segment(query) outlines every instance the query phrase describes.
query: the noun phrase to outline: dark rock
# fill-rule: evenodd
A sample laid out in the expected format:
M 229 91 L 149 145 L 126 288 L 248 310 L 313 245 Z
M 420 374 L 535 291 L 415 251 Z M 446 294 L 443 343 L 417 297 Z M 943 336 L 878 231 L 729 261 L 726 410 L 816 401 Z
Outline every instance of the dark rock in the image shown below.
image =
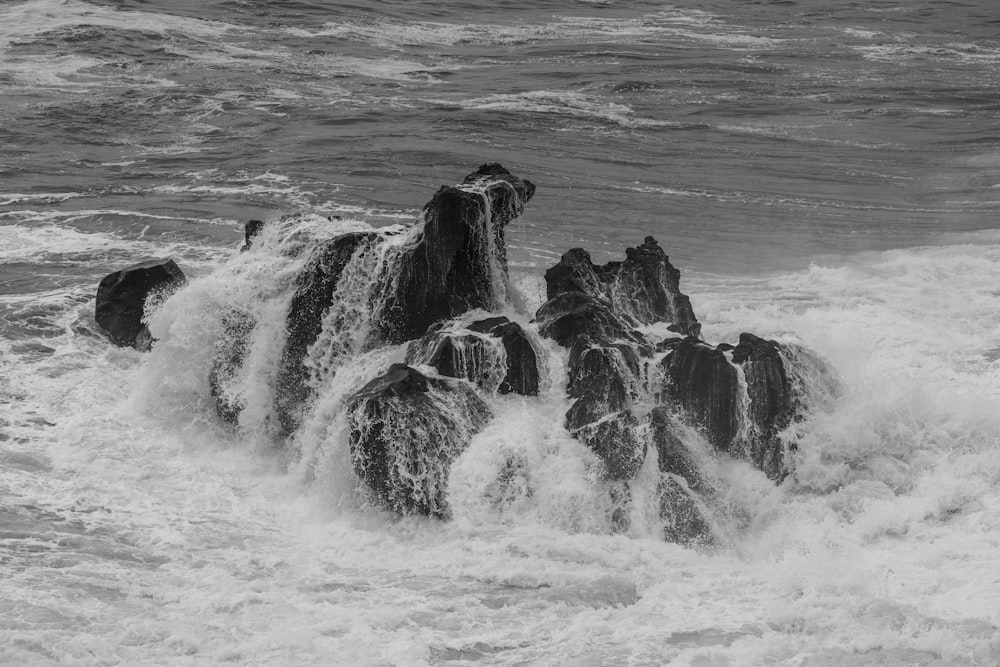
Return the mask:
M 210 391 L 215 401 L 216 411 L 220 418 L 229 423 L 236 424 L 244 407 L 242 399 L 236 395 L 236 381 L 247 352 L 251 334 L 256 325 L 255 319 L 247 312 L 236 310 L 229 310 L 223 316 L 222 321 L 223 331 L 216 343 L 213 363 L 209 376 Z
M 108 275 L 100 281 L 97 293 L 95 309 L 95 320 L 117 346 L 137 346 L 137 341 L 147 349 L 152 340 L 147 331 L 144 336 L 139 336 L 145 328 L 143 321 L 147 299 L 151 294 L 175 288 L 185 281 L 184 274 L 172 259 L 154 259 L 134 265 Z
M 553 339 L 562 346 L 569 347 L 581 339 L 601 342 L 628 341 L 645 344 L 645 340 L 642 335 L 628 327 L 616 316 L 606 304 L 594 297 L 580 292 L 571 291 L 560 294 L 547 301 L 536 313 L 540 335 Z
M 653 237 L 646 237 L 643 244 L 626 250 L 625 262 L 610 262 L 600 267 L 592 263 L 589 253 L 582 249 L 573 249 L 564 254 L 558 264 L 546 272 L 547 298 L 551 299 L 568 292 L 582 292 L 608 303 L 612 312 L 633 326 L 663 322 L 670 323 L 670 329 L 687 336 L 699 336 L 700 327 L 687 296 L 680 292 L 679 285 L 680 272 L 670 264 L 668 258 Z
M 652 410 L 650 414 L 652 438 L 658 454 L 659 468 L 662 472 L 672 474 L 684 479 L 691 490 L 698 491 L 705 490 L 706 484 L 696 462 L 687 446 L 680 437 L 680 427 L 670 410 L 661 406 Z
M 426 376 L 405 365 L 395 363 L 387 373 L 366 385 L 349 402 L 347 412 L 350 431 L 350 450 L 354 469 L 384 507 L 402 514 L 414 513 L 446 518 L 450 515 L 446 497 L 450 466 L 492 416 L 489 406 L 465 383 Z
M 693 337 L 688 337 L 679 343 L 673 352 L 664 358 L 661 367 L 664 373 L 664 395 L 669 404 L 683 409 L 694 424 L 702 430 L 714 448 L 724 451 L 730 451 L 740 430 L 741 392 L 736 368 L 728 360 L 723 352 Z
M 466 178 L 463 187 L 442 187 L 423 210 L 423 222 L 414 241 L 401 250 L 385 280 L 383 300 L 376 316 L 376 324 L 381 340 L 393 344 L 419 338 L 436 322 L 476 308 L 491 310 L 501 306 L 508 287 L 504 228 L 523 211 L 524 206 L 534 193 L 534 186 L 529 182 L 513 176 L 498 164 L 485 165 Z
M 426 364 L 432 366 L 442 375 L 470 380 L 485 390 L 502 394 L 515 393 L 527 396 L 537 395 L 539 390 L 539 377 L 537 355 L 527 335 L 519 325 L 504 317 L 495 317 L 471 323 L 466 327 L 475 334 L 461 334 L 445 331 L 435 331 L 412 343 L 407 347 L 406 364 Z
M 296 279 L 297 288 L 290 305 L 286 325 L 287 337 L 282 353 L 276 383 L 276 409 L 280 431 L 284 436 L 289 434 L 299 425 L 301 408 L 308 400 L 312 391 L 309 379 L 309 371 L 304 362 L 308 349 L 317 339 L 323 327 L 324 315 L 333 303 L 339 280 L 345 269 L 357 252 L 378 240 L 377 232 L 357 232 L 342 235 L 324 242 L 315 249 L 306 265 Z M 323 352 L 329 357 L 337 357 L 349 351 L 332 348 Z
M 497 390 L 501 394 L 515 393 L 526 396 L 533 396 L 539 393 L 540 379 L 538 357 L 529 337 L 521 326 L 502 317 L 494 317 L 471 323 L 468 327 L 471 331 L 488 333 L 501 340 L 506 356 L 505 368 L 506 372 Z
M 263 230 L 264 222 L 256 219 L 251 219 L 245 225 L 245 239 L 244 243 L 240 249 L 240 252 L 247 252 L 252 246 L 254 238 Z
M 774 341 L 766 340 L 748 333 L 742 333 L 732 355 L 733 361 L 741 366 L 744 373 L 749 401 L 748 414 L 751 431 L 749 435 L 750 457 L 755 465 L 773 479 L 779 479 L 785 470 L 783 448 L 777 435 L 792 422 L 794 416 L 792 387 L 785 366 L 780 345 Z
M 638 356 L 634 348 L 624 344 L 616 346 L 594 346 L 581 338 L 570 351 L 570 373 L 567 394 L 576 400 L 567 412 L 566 427 L 572 435 L 597 453 L 603 462 L 609 479 L 631 479 L 636 475 L 643 462 L 646 452 L 645 442 L 637 433 L 638 420 L 632 409 L 641 370 Z
M 704 546 L 715 542 L 711 526 L 705 515 L 699 496 L 689 488 L 684 479 L 670 474 L 664 474 L 661 478 L 658 488 L 660 499 L 660 516 L 664 523 L 664 539 L 669 542 L 690 546 Z
M 815 384 L 825 385 L 823 378 L 836 377 L 825 363 L 814 354 L 801 348 L 785 346 L 744 332 L 736 345 L 723 344 L 713 347 L 693 338 L 685 338 L 663 359 L 664 383 L 663 398 L 669 405 L 682 410 L 715 448 L 749 460 L 772 479 L 780 481 L 787 473 L 785 445 L 779 434 L 809 409 L 809 397 Z M 739 381 L 740 369 L 745 382 Z

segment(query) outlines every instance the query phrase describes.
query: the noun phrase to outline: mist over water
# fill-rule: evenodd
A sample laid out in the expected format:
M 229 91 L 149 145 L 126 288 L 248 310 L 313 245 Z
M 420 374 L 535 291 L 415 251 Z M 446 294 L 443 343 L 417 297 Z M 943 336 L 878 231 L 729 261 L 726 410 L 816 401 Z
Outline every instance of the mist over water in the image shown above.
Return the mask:
M 0 4 L 0 497 L 0 664 L 363 664 L 994 665 L 1000 659 L 1000 258 L 999 9 L 991 2 L 766 3 L 617 1 L 460 3 L 110 2 L 32 0 Z M 261 407 L 272 401 L 265 345 L 279 345 L 292 282 L 305 257 L 235 252 L 244 221 L 304 211 L 318 236 L 409 222 L 435 191 L 489 160 L 539 185 L 525 215 L 507 229 L 512 283 L 525 307 L 506 314 L 525 325 L 546 296 L 542 274 L 570 247 L 584 247 L 603 263 L 652 233 L 678 268 L 707 340 L 734 342 L 742 330 L 811 348 L 837 368 L 845 393 L 792 427 L 799 440 L 794 474 L 778 487 L 748 465 L 704 453 L 747 519 L 716 548 L 697 550 L 663 542 L 637 502 L 629 535 L 612 535 L 589 451 L 566 433 L 565 354 L 548 340 L 544 401 L 498 396 L 495 417 L 451 468 L 452 521 L 395 517 L 370 506 L 351 469 L 338 410 L 347 396 L 405 353 L 403 346 L 358 355 L 341 365 L 290 449 L 276 448 Z M 108 346 L 92 320 L 95 285 L 108 272 L 155 255 L 174 257 L 192 280 L 149 317 L 160 344 L 149 355 Z M 218 421 L 207 383 L 219 302 L 261 308 L 260 355 L 241 382 L 247 407 L 236 431 Z M 513 455 L 524 461 L 531 490 L 496 484 L 498 470 Z

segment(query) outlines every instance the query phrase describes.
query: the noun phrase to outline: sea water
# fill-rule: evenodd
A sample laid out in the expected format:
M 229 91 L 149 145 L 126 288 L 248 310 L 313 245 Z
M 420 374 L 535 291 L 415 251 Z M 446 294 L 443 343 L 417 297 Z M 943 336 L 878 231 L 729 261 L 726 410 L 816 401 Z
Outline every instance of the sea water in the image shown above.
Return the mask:
M 992 0 L 841 2 L 616 1 L 470 2 L 103 2 L 32 0 L 0 3 L 0 661 L 12 665 L 211 664 L 305 665 L 994 665 L 1000 663 L 1000 310 L 1000 10 Z M 243 220 L 306 212 L 323 232 L 408 223 L 433 193 L 490 160 L 539 186 L 524 216 L 507 230 L 512 282 L 525 308 L 508 314 L 525 322 L 544 297 L 543 273 L 569 247 L 584 247 L 603 263 L 651 233 L 668 252 L 710 342 L 734 341 L 742 330 L 813 349 L 837 368 L 845 392 L 792 427 L 799 442 L 794 475 L 778 487 L 741 462 L 709 457 L 748 518 L 712 550 L 666 544 L 640 519 L 622 536 L 607 529 L 588 451 L 565 433 L 564 361 L 554 346 L 548 349 L 545 400 L 502 399 L 494 419 L 452 466 L 452 521 L 394 517 L 369 506 L 358 491 L 336 415 L 347 390 L 396 360 L 397 348 L 351 360 L 323 392 L 293 454 L 276 446 L 251 409 L 270 400 L 266 358 L 250 368 L 247 422 L 235 431 L 218 421 L 205 383 L 212 350 L 198 346 L 212 323 L 204 311 L 216 296 L 253 301 L 271 293 L 273 335 L 280 336 L 281 295 L 297 266 L 236 255 Z M 153 309 L 150 325 L 162 340 L 150 355 L 110 346 L 93 323 L 93 297 L 100 277 L 129 263 L 172 256 L 192 280 L 184 291 Z M 497 489 L 495 470 L 512 453 L 528 463 L 533 493 Z

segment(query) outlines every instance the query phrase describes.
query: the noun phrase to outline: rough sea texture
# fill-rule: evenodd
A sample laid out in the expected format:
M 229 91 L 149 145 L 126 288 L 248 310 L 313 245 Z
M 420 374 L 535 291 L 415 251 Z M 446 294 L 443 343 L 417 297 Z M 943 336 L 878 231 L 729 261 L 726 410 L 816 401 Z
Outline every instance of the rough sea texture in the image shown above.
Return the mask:
M 995 0 L 731 1 L 340 2 L 28 0 L 0 5 L 0 665 L 90 665 L 997 665 L 1000 661 L 1000 9 Z M 523 219 L 508 230 L 512 277 L 530 311 L 543 300 L 542 274 L 567 249 L 581 245 L 602 263 L 652 233 L 669 254 L 710 340 L 734 342 L 741 330 L 807 345 L 831 360 L 847 389 L 833 407 L 800 423 L 796 472 L 778 487 L 743 463 L 723 462 L 734 493 L 751 511 L 748 528 L 710 551 L 669 545 L 639 523 L 617 536 L 598 520 L 588 452 L 562 429 L 565 399 L 529 403 L 511 400 L 452 467 L 452 522 L 394 517 L 361 503 L 342 440 L 316 431 L 303 436 L 301 456 L 281 456 L 259 431 L 231 431 L 214 416 L 201 357 L 180 353 L 198 339 L 198 296 L 223 287 L 245 220 L 301 211 L 382 225 L 409 221 L 434 192 L 488 161 L 498 161 L 539 187 Z M 157 255 L 173 257 L 193 280 L 191 290 L 155 310 L 150 328 L 173 335 L 149 355 L 110 346 L 93 323 L 93 298 L 101 276 Z M 504 454 L 521 453 L 545 485 L 499 507 L 483 496 Z M 549 382 L 565 378 L 552 349 Z

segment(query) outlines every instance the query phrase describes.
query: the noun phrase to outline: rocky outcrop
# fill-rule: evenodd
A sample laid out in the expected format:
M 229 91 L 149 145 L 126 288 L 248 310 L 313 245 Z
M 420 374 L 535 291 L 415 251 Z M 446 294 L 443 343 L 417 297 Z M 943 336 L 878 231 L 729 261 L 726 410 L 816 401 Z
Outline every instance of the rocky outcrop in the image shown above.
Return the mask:
M 386 343 L 395 344 L 419 338 L 435 323 L 477 308 L 494 310 L 502 306 L 506 298 L 507 282 L 506 245 L 504 227 L 519 215 L 534 193 L 534 184 L 512 175 L 499 164 L 487 164 L 468 176 L 460 187 L 443 186 L 424 208 L 422 223 L 415 228 L 410 242 L 401 247 L 384 278 L 375 323 L 380 339 Z
M 287 337 L 281 356 L 276 383 L 275 405 L 280 431 L 284 436 L 292 433 L 300 422 L 300 410 L 310 396 L 312 389 L 309 380 L 309 371 L 304 363 L 308 349 L 317 339 L 324 325 L 324 316 L 334 301 L 340 277 L 357 252 L 380 240 L 376 232 L 356 232 L 342 235 L 324 242 L 317 247 L 295 281 L 297 286 L 289 308 L 286 327 Z M 345 349 L 326 350 L 326 357 L 335 357 L 349 351 Z
M 108 275 L 99 283 L 95 306 L 95 320 L 100 327 L 116 345 L 134 347 L 147 351 L 153 342 L 143 322 L 147 299 L 151 294 L 173 289 L 184 283 L 186 276 L 172 259 L 153 259 L 126 268 Z
M 592 449 L 603 461 L 607 478 L 621 480 L 634 478 L 645 458 L 647 445 L 636 429 L 639 424 L 634 408 L 643 369 L 640 359 L 634 347 L 624 344 L 595 345 L 584 339 L 579 339 L 571 349 L 567 393 L 572 398 L 576 399 L 566 414 L 566 427 L 572 435 Z
M 534 408 L 520 417 L 513 413 L 530 399 L 499 401 L 494 394 L 534 396 L 546 390 L 541 368 L 559 368 L 562 356 L 549 365 L 541 355 L 558 345 L 565 348 L 566 386 L 552 392 L 554 400 L 570 399 L 563 423 L 569 434 L 593 452 L 591 477 L 604 498 L 586 511 L 608 531 L 631 532 L 630 520 L 658 509 L 665 540 L 700 546 L 721 539 L 739 524 L 739 499 L 725 487 L 726 457 L 744 458 L 776 481 L 788 473 L 789 426 L 836 391 L 831 371 L 806 350 L 743 333 L 736 345 L 705 342 L 689 298 L 680 291 L 680 274 L 652 236 L 625 252 L 624 259 L 596 266 L 584 249 L 571 249 L 545 274 L 547 300 L 538 310 L 533 324 L 523 326 L 497 314 L 518 306 L 507 273 L 506 228 L 524 209 L 536 188 L 497 164 L 487 164 L 454 186 L 440 188 L 415 224 L 316 239 L 331 232 L 319 216 L 290 216 L 265 223 L 248 221 L 244 249 L 253 253 L 233 265 L 227 279 L 250 281 L 272 267 L 278 279 L 257 289 L 231 291 L 241 302 L 217 304 L 218 339 L 208 382 L 220 418 L 238 424 L 246 401 L 254 401 L 254 424 L 279 435 L 276 444 L 322 452 L 321 438 L 346 423 L 352 468 L 377 504 L 393 512 L 447 518 L 449 469 L 492 417 L 490 400 L 516 419 L 545 413 Z M 542 497 L 532 468 L 547 452 L 531 452 L 524 441 L 493 432 L 479 444 L 493 457 L 490 467 L 462 460 L 463 486 L 483 482 L 482 497 L 502 506 Z M 145 295 L 174 281 L 169 262 L 164 279 L 132 277 L 140 328 Z M 344 401 L 366 369 L 400 359 L 404 343 L 406 364 L 396 364 Z M 265 392 L 249 385 L 248 375 L 275 379 Z M 257 415 L 257 401 L 273 397 L 273 410 Z M 113 319 L 99 301 L 97 318 Z M 124 343 L 141 345 L 141 329 Z M 319 403 L 314 392 L 331 390 Z M 248 355 L 255 366 L 243 371 Z
M 700 330 L 689 300 L 679 289 L 679 275 L 653 237 L 647 237 L 641 246 L 627 249 L 625 261 L 595 266 L 588 253 L 579 247 L 565 253 L 558 264 L 546 272 L 547 301 L 536 313 L 540 334 L 570 348 L 568 395 L 575 400 L 566 415 L 566 426 L 570 433 L 597 453 L 603 462 L 608 479 L 631 479 L 636 475 L 646 455 L 647 439 L 639 430 L 642 420 L 634 402 L 646 383 L 646 364 L 655 349 L 635 327 L 660 322 L 667 323 L 670 329 L 691 335 L 697 334 Z
M 663 399 L 666 404 L 680 408 L 696 426 L 701 429 L 711 444 L 718 450 L 730 451 L 740 431 L 742 409 L 740 404 L 741 392 L 737 369 L 726 356 L 725 351 L 695 338 L 690 337 L 682 340 L 671 353 L 660 363 L 664 378 Z
M 835 377 L 819 357 L 748 333 L 742 333 L 736 346 L 723 343 L 715 347 L 692 337 L 671 343 L 669 352 L 661 363 L 664 381 L 661 400 L 673 409 L 679 410 L 699 429 L 714 448 L 749 460 L 772 479 L 781 480 L 788 472 L 784 445 L 779 436 L 795 419 L 801 418 L 807 407 L 807 381 L 795 381 L 804 373 L 827 378 Z M 827 392 L 832 395 L 837 391 L 832 378 Z
M 537 354 L 527 334 L 521 326 L 505 317 L 495 317 L 469 323 L 465 328 L 466 333 L 451 331 L 435 331 L 408 345 L 405 362 L 412 365 L 424 364 L 434 367 L 441 375 L 469 380 L 487 392 L 504 394 L 515 393 L 527 396 L 538 395 L 540 381 Z
M 355 471 L 384 508 L 404 514 L 421 514 L 445 518 L 450 515 L 446 495 L 449 471 L 452 463 L 467 447 L 471 439 L 492 416 L 489 406 L 466 384 L 459 381 L 428 377 L 405 365 L 395 363 L 385 374 L 367 384 L 353 396 L 347 408 L 351 458 Z
M 788 355 L 776 341 L 766 340 L 749 333 L 741 333 L 739 343 L 732 351 L 732 361 L 743 369 L 748 401 L 746 418 L 748 429 L 749 459 L 772 479 L 780 479 L 786 472 L 783 447 L 778 437 L 779 433 L 789 426 L 795 416 L 795 393 L 783 360 Z
M 253 244 L 254 239 L 260 234 L 264 226 L 264 222 L 256 219 L 251 219 L 244 225 L 245 238 L 244 242 L 240 248 L 240 252 L 246 252 L 250 250 Z
M 680 272 L 670 264 L 669 259 L 651 235 L 639 246 L 626 249 L 626 259 L 622 262 L 610 262 L 602 266 L 593 265 L 589 253 L 579 247 L 564 254 L 558 264 L 546 272 L 547 298 L 551 299 L 568 292 L 578 292 L 592 296 L 609 305 L 612 312 L 631 326 L 664 322 L 669 324 L 671 330 L 690 336 L 698 336 L 700 329 L 688 297 L 679 291 Z

